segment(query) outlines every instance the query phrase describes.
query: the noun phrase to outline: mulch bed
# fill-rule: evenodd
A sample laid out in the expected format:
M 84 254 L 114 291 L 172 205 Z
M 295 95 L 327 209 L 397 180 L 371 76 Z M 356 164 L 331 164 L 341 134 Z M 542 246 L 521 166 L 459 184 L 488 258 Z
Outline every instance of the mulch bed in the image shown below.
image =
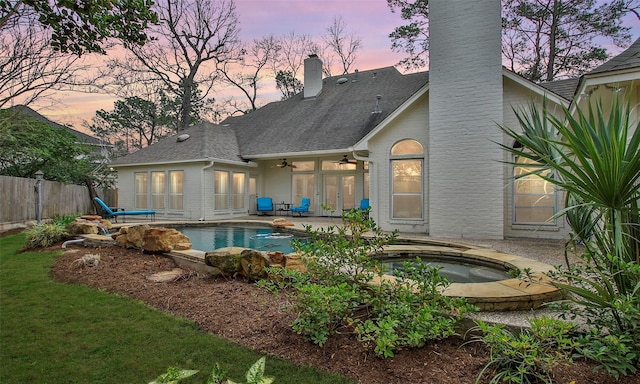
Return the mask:
M 126 250 L 116 246 L 99 249 L 85 248 L 73 245 L 57 260 L 51 272 L 54 279 L 66 282 L 84 284 L 94 288 L 125 295 L 144 302 L 161 310 L 195 321 L 203 331 L 212 333 L 233 341 L 243 346 L 296 363 L 308 365 L 335 372 L 366 384 L 387 383 L 474 383 L 477 376 L 488 359 L 488 351 L 479 343 L 466 343 L 458 337 L 436 342 L 422 348 L 400 351 L 394 358 L 384 359 L 377 357 L 371 348 L 366 348 L 347 332 L 331 338 L 323 347 L 319 347 L 293 332 L 289 325 L 296 316 L 286 295 L 275 296 L 256 286 L 241 279 L 228 279 L 187 273 L 175 281 L 162 283 L 150 282 L 147 277 L 158 272 L 169 271 L 177 267 L 172 260 L 162 256 L 145 254 L 135 250 Z M 558 367 L 554 372 L 556 383 L 599 384 L 639 384 L 639 377 L 625 377 L 618 381 L 602 372 L 593 373 L 593 365 L 580 360 L 569 366 Z M 101 261 L 97 267 L 80 267 L 74 262 L 87 253 L 100 253 Z

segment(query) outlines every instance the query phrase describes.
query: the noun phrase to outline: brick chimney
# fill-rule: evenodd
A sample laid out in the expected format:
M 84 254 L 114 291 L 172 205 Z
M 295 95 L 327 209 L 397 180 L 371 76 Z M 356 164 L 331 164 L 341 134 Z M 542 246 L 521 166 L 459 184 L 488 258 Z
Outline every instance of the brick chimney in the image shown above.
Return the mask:
M 504 189 L 505 171 L 502 162 L 504 155 L 497 143 L 503 142 L 502 134 L 495 124 L 503 121 L 503 99 L 501 53 L 501 0 L 452 1 L 448 0 L 433 0 L 428 2 L 430 10 L 429 85 L 429 227 L 431 236 L 458 238 L 504 238 Z
M 304 62 L 304 98 L 308 98 L 315 97 L 319 95 L 322 89 L 322 62 L 319 57 L 315 54 L 311 54 Z

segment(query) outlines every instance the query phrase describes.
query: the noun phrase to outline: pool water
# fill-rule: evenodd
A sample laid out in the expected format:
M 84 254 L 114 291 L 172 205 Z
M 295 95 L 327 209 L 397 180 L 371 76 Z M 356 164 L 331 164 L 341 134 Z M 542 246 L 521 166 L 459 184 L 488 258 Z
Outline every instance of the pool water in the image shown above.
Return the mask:
M 451 282 L 458 283 L 478 283 L 498 281 L 512 278 L 508 272 L 495 267 L 456 261 L 452 260 L 437 260 L 429 258 L 421 258 L 424 263 L 432 267 L 441 268 L 439 272 Z M 387 259 L 382 262 L 384 269 L 387 274 L 394 275 L 396 271 L 403 269 L 403 263 L 409 261 L 415 261 L 415 258 L 403 258 L 391 260 Z
M 266 252 L 282 252 L 286 254 L 294 252 L 290 242 L 294 239 L 302 239 L 305 237 L 296 235 L 269 227 L 249 226 L 184 226 L 174 228 L 189 237 L 193 249 L 208 251 L 215 249 L 227 247 L 244 247 Z

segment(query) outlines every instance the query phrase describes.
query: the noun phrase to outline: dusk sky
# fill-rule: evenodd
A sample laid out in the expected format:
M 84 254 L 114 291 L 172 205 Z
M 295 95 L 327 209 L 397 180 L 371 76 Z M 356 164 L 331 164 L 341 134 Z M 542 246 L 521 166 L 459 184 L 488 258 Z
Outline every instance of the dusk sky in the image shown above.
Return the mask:
M 249 42 L 254 39 L 272 34 L 279 36 L 293 31 L 298 35 L 305 34 L 317 39 L 324 34 L 336 16 L 341 16 L 348 30 L 352 31 L 362 39 L 362 48 L 358 51 L 356 63 L 351 68 L 363 70 L 395 65 L 404 55 L 392 52 L 390 48 L 391 42 L 388 35 L 395 27 L 404 24 L 399 15 L 390 11 L 385 0 L 235 0 L 240 23 L 240 37 L 243 42 Z M 106 95 L 76 94 L 58 94 L 54 103 L 46 103 L 50 106 L 34 105 L 40 112 L 56 122 L 69 124 L 82 131 L 82 120 L 90 120 L 98 109 L 112 110 L 115 99 Z M 640 37 L 640 23 L 634 18 L 628 18 L 627 25 L 633 28 L 634 39 Z

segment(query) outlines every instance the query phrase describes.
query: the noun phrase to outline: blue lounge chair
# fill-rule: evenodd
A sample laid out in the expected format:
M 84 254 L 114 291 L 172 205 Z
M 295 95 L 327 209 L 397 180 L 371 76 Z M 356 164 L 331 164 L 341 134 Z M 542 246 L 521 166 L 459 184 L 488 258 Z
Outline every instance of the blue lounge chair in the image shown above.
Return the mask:
M 123 209 L 114 211 L 113 209 L 109 207 L 98 197 L 94 197 L 94 200 L 100 205 L 104 212 L 103 216 L 109 219 L 113 217 L 116 223 L 117 221 L 117 216 L 123 216 L 123 222 L 126 222 L 126 216 L 131 215 L 146 215 L 147 217 L 151 216 L 151 220 L 155 222 L 155 216 L 156 212 L 152 210 L 141 210 L 127 211 Z
M 300 206 L 291 207 L 290 210 L 292 213 L 294 212 L 299 214 L 299 216 L 302 216 L 302 213 L 307 213 L 309 212 L 310 204 L 310 199 L 306 197 L 301 198 L 301 202 Z
M 271 197 L 261 197 L 257 198 L 257 210 L 258 214 L 263 213 L 269 212 L 270 211 L 274 211 L 273 203 Z

